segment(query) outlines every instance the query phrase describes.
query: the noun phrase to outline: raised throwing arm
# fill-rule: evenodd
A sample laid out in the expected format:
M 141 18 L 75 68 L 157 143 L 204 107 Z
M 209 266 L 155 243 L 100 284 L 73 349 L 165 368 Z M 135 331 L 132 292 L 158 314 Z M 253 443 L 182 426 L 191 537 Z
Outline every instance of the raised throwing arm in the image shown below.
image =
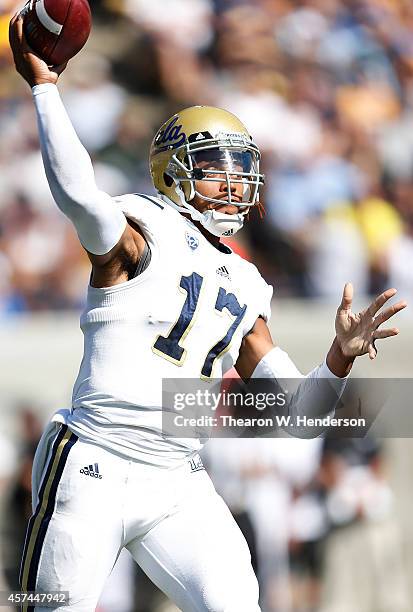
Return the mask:
M 89 155 L 79 140 L 62 103 L 56 84 L 59 76 L 66 66 L 49 67 L 31 50 L 24 38 L 22 18 L 17 15 L 12 20 L 10 26 L 10 42 L 17 70 L 32 88 L 33 96 L 37 114 L 40 142 L 44 165 L 51 192 L 59 208 L 73 223 L 83 246 L 90 253 L 96 255 L 106 254 L 119 242 L 127 226 L 124 214 L 109 195 L 99 190 L 96 184 L 92 163 Z

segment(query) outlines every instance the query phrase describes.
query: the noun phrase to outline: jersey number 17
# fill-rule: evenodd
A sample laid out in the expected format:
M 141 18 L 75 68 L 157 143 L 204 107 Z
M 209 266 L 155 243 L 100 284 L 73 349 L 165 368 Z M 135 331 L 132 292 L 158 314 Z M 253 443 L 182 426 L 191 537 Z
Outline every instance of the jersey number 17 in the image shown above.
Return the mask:
M 194 271 L 190 276 L 181 276 L 180 287 L 187 295 L 179 317 L 167 336 L 159 335 L 152 348 L 156 354 L 180 366 L 185 362 L 187 351 L 182 345 L 193 324 L 204 278 Z M 220 286 L 215 305 L 215 310 L 222 313 L 225 307 L 231 315 L 235 317 L 225 336 L 216 343 L 207 354 L 201 372 L 201 378 L 211 378 L 214 362 L 228 349 L 234 334 L 245 314 L 247 306 L 241 306 L 234 294 L 228 292 Z

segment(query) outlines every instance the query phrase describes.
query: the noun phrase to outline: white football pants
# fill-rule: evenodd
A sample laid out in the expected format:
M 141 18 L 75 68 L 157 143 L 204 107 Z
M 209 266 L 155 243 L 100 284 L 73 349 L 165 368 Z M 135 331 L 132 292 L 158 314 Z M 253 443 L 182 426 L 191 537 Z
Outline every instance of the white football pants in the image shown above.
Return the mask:
M 23 606 L 24 612 L 46 612 L 52 609 L 64 612 L 94 612 L 101 592 L 122 548 L 126 547 L 140 566 L 157 586 L 184 612 L 259 612 L 257 582 L 251 566 L 249 550 L 244 538 L 221 497 L 217 494 L 211 481 L 198 459 L 186 462 L 178 468 L 167 470 L 127 460 L 96 445 L 83 442 L 63 424 L 50 422 L 39 443 L 33 467 L 33 515 L 29 522 L 22 562 L 21 581 L 22 590 L 40 592 L 69 591 L 69 605 L 50 608 Z

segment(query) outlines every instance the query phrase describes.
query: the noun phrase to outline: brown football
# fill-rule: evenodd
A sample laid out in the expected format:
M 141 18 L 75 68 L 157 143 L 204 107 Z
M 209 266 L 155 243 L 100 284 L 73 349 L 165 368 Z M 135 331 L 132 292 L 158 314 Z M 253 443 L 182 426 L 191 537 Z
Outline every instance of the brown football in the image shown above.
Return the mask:
M 90 34 L 92 22 L 89 4 L 87 0 L 29 0 L 22 10 L 24 34 L 29 45 L 48 65 L 56 65 L 63 64 L 79 52 L 86 42 Z

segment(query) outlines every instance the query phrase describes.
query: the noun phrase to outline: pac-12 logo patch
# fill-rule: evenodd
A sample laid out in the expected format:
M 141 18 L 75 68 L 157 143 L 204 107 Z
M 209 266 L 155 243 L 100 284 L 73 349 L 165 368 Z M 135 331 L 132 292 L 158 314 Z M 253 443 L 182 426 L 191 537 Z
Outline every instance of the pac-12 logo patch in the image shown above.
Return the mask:
M 192 235 L 188 232 L 186 232 L 185 236 L 188 245 L 193 251 L 197 249 L 199 245 L 199 241 L 197 237 Z

